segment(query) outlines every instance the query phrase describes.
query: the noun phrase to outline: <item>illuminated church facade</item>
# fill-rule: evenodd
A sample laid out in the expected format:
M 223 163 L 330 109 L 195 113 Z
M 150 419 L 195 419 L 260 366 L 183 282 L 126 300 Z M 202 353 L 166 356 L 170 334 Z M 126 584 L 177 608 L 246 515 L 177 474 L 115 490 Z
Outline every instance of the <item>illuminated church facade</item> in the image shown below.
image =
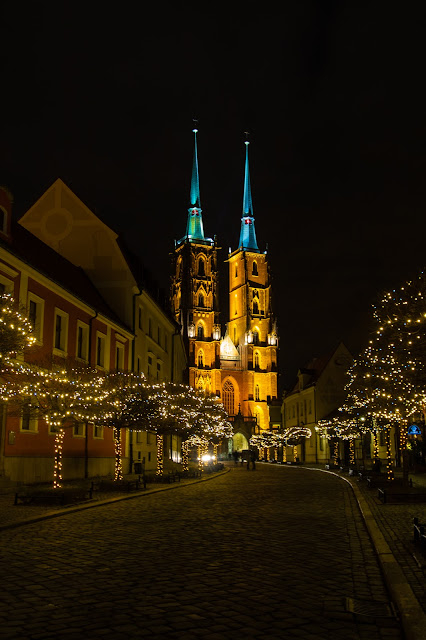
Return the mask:
M 189 208 L 185 235 L 175 243 L 172 262 L 171 304 L 174 317 L 181 326 L 188 359 L 189 385 L 220 397 L 234 425 L 233 449 L 247 449 L 251 434 L 270 429 L 270 404 L 277 399 L 277 368 L 278 340 L 276 322 L 272 312 L 270 272 L 266 253 L 259 250 L 256 237 L 252 203 L 248 151 L 249 144 L 246 140 L 243 210 L 238 248 L 229 253 L 227 261 L 229 276 L 228 284 L 229 304 L 225 335 L 221 336 L 221 331 L 218 287 L 219 279 L 218 250 L 217 241 L 204 235 L 200 198 L 197 141 L 197 130 L 194 128 L 194 151 Z

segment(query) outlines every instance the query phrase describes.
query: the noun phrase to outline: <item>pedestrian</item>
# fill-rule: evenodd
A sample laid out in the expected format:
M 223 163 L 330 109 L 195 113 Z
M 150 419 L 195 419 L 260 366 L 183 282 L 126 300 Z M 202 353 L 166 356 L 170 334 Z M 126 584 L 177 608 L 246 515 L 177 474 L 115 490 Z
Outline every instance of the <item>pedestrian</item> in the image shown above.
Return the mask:
M 251 451 L 250 458 L 252 465 L 252 470 L 255 470 L 256 468 L 255 461 L 256 463 L 256 455 L 255 451 Z

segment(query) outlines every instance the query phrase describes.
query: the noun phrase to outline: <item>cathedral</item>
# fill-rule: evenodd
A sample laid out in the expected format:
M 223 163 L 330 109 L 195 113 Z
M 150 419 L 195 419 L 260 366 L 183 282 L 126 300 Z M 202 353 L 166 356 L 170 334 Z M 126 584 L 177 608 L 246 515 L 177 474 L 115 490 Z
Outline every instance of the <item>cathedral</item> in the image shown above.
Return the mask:
M 277 400 L 277 362 L 278 340 L 276 322 L 272 313 L 270 276 L 267 253 L 259 250 L 256 237 L 252 203 L 248 153 L 249 141 L 245 141 L 245 169 L 243 207 L 238 248 L 228 254 L 229 290 L 228 320 L 224 337 L 221 330 L 218 287 L 219 279 L 218 248 L 216 238 L 205 237 L 200 202 L 199 173 L 197 147 L 197 129 L 194 129 L 194 151 L 190 195 L 185 235 L 176 242 L 172 258 L 171 304 L 173 316 L 180 325 L 188 359 L 189 385 L 220 397 L 234 425 L 234 437 L 229 449 L 246 450 L 251 435 L 270 428 L 270 403 Z

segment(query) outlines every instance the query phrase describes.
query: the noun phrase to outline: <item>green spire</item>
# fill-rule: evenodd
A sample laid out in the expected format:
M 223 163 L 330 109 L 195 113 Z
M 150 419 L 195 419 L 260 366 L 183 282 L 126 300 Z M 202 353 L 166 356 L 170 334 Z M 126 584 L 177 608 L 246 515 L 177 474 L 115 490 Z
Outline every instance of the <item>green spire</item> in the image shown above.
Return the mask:
M 241 220 L 241 227 L 239 244 L 239 248 L 243 250 L 258 252 L 259 253 L 255 232 L 253 212 L 251 191 L 249 167 L 248 151 L 249 141 L 245 141 L 246 148 L 245 171 L 243 206 L 243 216 Z
M 200 198 L 199 179 L 197 145 L 197 136 L 198 128 L 193 128 L 194 138 L 194 152 L 192 172 L 190 196 L 190 207 L 188 210 L 188 216 L 186 233 L 186 237 L 191 240 L 205 240 L 204 235 L 202 217 L 202 210 L 200 206 Z

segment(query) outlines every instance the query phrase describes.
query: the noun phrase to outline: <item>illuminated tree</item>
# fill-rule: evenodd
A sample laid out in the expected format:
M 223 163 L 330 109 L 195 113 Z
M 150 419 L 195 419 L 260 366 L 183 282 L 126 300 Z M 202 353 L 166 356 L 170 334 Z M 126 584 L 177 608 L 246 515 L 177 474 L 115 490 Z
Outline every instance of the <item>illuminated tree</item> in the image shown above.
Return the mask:
M 146 419 L 148 400 L 151 395 L 151 388 L 143 376 L 128 372 L 114 371 L 116 372 L 107 372 L 99 376 L 98 380 L 100 392 L 99 401 L 89 393 L 88 400 L 88 419 L 95 424 L 112 428 L 114 435 L 115 459 L 114 479 L 119 480 L 123 479 L 122 462 L 122 452 L 121 445 L 123 429 L 140 428 Z
M 20 312 L 16 303 L 11 295 L 3 293 L 0 297 L 0 359 L 7 359 L 21 352 L 26 348 L 34 344 L 35 338 L 32 334 L 32 326 L 29 320 Z

